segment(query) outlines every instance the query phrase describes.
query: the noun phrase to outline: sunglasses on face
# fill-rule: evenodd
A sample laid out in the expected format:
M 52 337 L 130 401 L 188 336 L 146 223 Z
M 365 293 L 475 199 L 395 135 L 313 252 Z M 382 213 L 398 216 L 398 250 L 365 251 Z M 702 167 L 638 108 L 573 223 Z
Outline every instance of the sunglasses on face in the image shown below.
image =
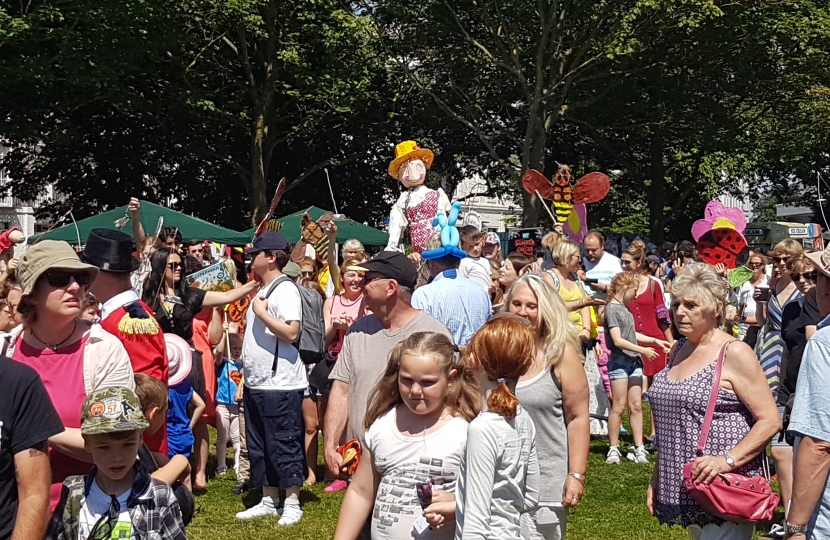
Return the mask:
M 789 256 L 786 256 L 782 257 L 773 257 L 773 261 L 776 263 L 780 263 L 789 261 L 790 257 Z
M 73 278 L 78 285 L 85 286 L 89 284 L 91 280 L 91 278 L 89 274 L 85 272 L 50 272 L 45 276 L 50 286 L 58 288 L 67 287 L 70 283 Z
M 168 263 L 166 267 L 172 271 L 174 271 L 178 269 L 181 269 L 182 267 L 181 263 L 172 262 L 174 263 Z
M 304 277 L 312 277 L 314 273 L 313 271 L 304 271 L 300 274 Z
M 748 265 L 748 266 L 753 267 L 758 267 L 763 266 L 763 263 L 761 262 L 750 262 Z
M 817 282 L 817 272 L 813 272 L 797 273 L 791 273 L 791 279 L 796 282 L 801 280 L 802 276 L 806 281 Z
M 631 266 L 633 263 L 633 261 L 622 260 L 621 262 L 622 266 Z

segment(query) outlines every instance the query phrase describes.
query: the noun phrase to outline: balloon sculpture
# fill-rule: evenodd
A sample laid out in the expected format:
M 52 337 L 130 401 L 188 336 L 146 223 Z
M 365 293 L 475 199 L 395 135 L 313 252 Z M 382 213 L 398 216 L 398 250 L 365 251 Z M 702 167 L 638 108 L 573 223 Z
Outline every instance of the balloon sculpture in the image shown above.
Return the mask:
M 459 232 L 456 226 L 457 221 L 461 208 L 461 202 L 454 202 L 451 207 L 448 217 L 443 212 L 439 212 L 433 220 L 432 225 L 440 228 L 442 247 L 422 252 L 422 258 L 426 260 L 432 260 L 451 255 L 460 258 L 464 258 L 467 254 L 458 247 L 460 239 Z
M 397 250 L 403 233 L 408 227 L 412 246 L 415 252 L 422 253 L 426 248 L 427 241 L 433 232 L 432 220 L 439 213 L 447 213 L 450 209 L 450 200 L 442 189 L 435 190 L 425 186 L 426 172 L 430 167 L 434 158 L 433 152 L 419 147 L 415 141 L 405 141 L 395 146 L 396 157 L 388 167 L 389 174 L 398 180 L 406 189 L 392 207 L 389 221 L 387 250 Z

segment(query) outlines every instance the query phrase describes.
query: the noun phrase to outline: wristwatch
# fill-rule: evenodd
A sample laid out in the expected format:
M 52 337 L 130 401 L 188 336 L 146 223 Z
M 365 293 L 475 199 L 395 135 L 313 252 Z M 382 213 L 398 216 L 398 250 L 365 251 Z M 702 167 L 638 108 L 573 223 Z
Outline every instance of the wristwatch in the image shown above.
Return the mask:
M 730 468 L 732 470 L 736 469 L 736 464 L 735 459 L 728 455 L 725 455 L 724 457 L 727 464 Z
M 806 533 L 807 527 L 806 525 L 800 526 L 793 525 L 788 522 L 785 519 L 783 523 L 784 529 L 785 538 L 791 535 L 802 534 Z

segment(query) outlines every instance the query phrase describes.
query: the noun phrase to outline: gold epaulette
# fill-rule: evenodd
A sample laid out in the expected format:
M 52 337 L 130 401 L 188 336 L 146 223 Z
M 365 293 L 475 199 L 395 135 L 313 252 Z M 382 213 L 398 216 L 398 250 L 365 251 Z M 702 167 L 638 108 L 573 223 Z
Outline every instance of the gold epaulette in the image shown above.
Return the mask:
M 153 317 L 143 318 L 134 318 L 128 313 L 123 316 L 118 325 L 119 332 L 129 335 L 156 335 L 161 331 L 157 321 Z

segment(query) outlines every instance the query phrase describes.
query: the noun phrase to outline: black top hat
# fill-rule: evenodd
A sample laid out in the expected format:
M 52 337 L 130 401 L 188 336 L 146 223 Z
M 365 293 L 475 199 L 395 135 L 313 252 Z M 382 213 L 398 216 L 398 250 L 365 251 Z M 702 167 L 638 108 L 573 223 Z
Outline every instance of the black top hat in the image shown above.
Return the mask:
M 81 260 L 96 267 L 105 272 L 126 273 L 136 271 L 140 265 L 139 261 L 131 255 L 134 247 L 133 239 L 127 234 L 117 230 L 105 229 L 93 229 L 89 234 L 85 248 L 81 255 Z

